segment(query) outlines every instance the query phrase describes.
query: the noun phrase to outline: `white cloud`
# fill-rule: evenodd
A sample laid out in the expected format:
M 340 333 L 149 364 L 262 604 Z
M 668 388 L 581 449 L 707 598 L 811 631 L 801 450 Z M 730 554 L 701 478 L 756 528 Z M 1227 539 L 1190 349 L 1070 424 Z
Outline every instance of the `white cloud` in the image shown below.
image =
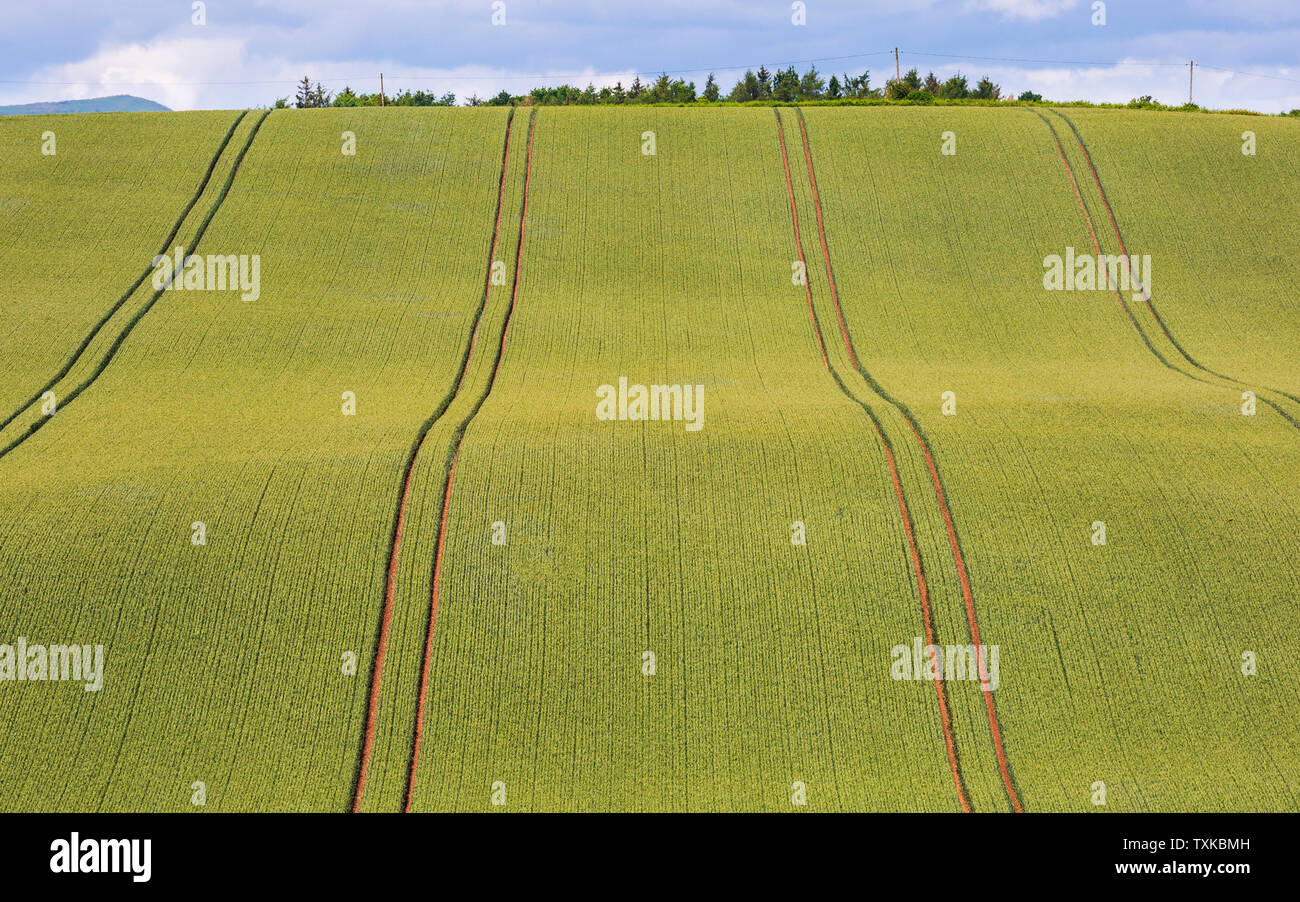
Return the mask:
M 246 39 L 234 37 L 195 37 L 163 36 L 150 41 L 102 46 L 96 53 L 81 61 L 43 67 L 34 73 L 24 92 L 42 99 L 75 99 L 125 93 L 142 95 L 175 109 L 190 109 L 204 104 L 211 87 L 198 83 L 250 79 L 256 76 L 247 73 L 248 60 L 245 51 Z
M 377 91 L 380 71 L 389 92 L 407 89 L 490 97 L 504 88 L 520 94 L 540 84 L 630 83 L 633 71 L 617 69 L 646 62 L 646 48 L 633 44 L 623 53 L 601 55 L 600 28 L 563 38 L 584 43 L 584 51 L 556 54 L 557 34 L 540 37 L 522 29 L 476 49 L 469 32 L 442 40 L 455 43 L 462 54 L 434 44 L 389 50 L 390 44 L 346 39 L 347 24 L 327 18 L 313 20 L 305 33 L 303 23 L 283 22 L 255 28 L 217 24 L 209 6 L 209 25 L 200 29 L 184 23 L 145 38 L 106 40 L 79 60 L 45 65 L 24 75 L 23 83 L 0 86 L 0 103 L 83 98 L 124 92 L 146 97 L 176 109 L 227 109 L 270 104 L 278 97 L 290 96 L 303 74 L 337 92 L 347 84 L 360 93 Z M 1300 29 L 1275 28 L 1267 32 L 1192 30 L 1146 34 L 1125 42 L 1126 52 L 1157 60 L 1197 59 L 1196 102 L 1216 108 L 1250 108 L 1273 113 L 1300 107 L 1300 82 L 1231 74 L 1202 66 L 1202 62 L 1247 72 L 1258 68 L 1243 60 L 1276 58 L 1279 47 L 1293 46 Z M 1126 62 L 1115 66 L 1077 67 L 934 59 L 934 69 L 945 77 L 959 69 L 973 82 L 987 72 L 1008 91 L 1033 90 L 1055 100 L 1081 99 L 1122 102 L 1147 93 L 1172 104 L 1186 100 L 1187 69 L 1182 65 L 1158 66 Z M 730 64 L 767 61 L 769 68 L 789 58 L 829 55 L 846 48 L 757 50 L 745 39 L 739 49 L 718 45 L 711 36 L 686 61 Z M 984 9 L 1008 15 L 1069 7 L 1071 0 L 978 0 Z M 822 74 L 871 67 L 875 85 L 892 73 L 892 57 L 821 64 Z M 1015 56 L 1072 56 L 1074 50 L 1047 51 L 1031 45 Z M 1261 67 L 1258 72 L 1300 79 L 1300 69 Z M 904 55 L 904 68 L 929 69 L 929 58 Z M 718 71 L 720 86 L 727 92 L 741 72 Z M 1080 57 L 1106 59 L 1105 52 L 1081 51 Z M 477 61 L 511 60 L 510 69 Z M 534 6 L 512 5 L 522 19 Z M 706 70 L 689 75 L 701 89 Z M 657 69 L 640 73 L 643 80 L 655 77 Z M 599 63 L 613 57 L 614 66 Z
M 359 93 L 379 90 L 379 73 L 385 73 L 385 88 L 390 95 L 405 89 L 455 93 L 461 101 L 474 94 L 486 99 L 504 88 L 520 94 L 538 85 L 567 81 L 584 88 L 589 81 L 599 88 L 621 81 L 627 86 L 635 75 L 632 71 L 598 74 L 589 66 L 520 74 L 490 66 L 472 65 L 448 67 L 413 66 L 387 59 L 335 60 L 260 55 L 244 36 L 213 30 L 200 38 L 186 32 L 161 36 L 149 41 L 106 45 L 84 60 L 40 68 L 23 86 L 9 86 L 2 102 L 21 103 L 42 100 L 80 99 L 123 93 L 143 96 L 174 109 L 220 109 L 272 104 L 277 97 L 292 96 L 296 83 L 305 75 L 336 93 L 347 85 Z
M 1150 95 L 1162 103 L 1177 105 L 1187 101 L 1188 73 L 1185 65 L 1154 66 L 1148 63 L 1122 61 L 1112 67 L 1052 67 L 1022 68 L 990 64 L 960 65 L 952 64 L 934 68 L 941 80 L 959 69 L 971 82 L 986 73 L 1006 92 L 1017 94 L 1028 89 L 1056 102 L 1085 100 L 1096 102 L 1124 103 L 1136 97 Z M 1252 76 L 1202 68 L 1196 70 L 1194 100 L 1200 106 L 1212 109 L 1251 109 L 1263 112 L 1284 112 L 1300 107 L 1300 83 Z M 1270 70 L 1266 74 L 1300 79 L 1300 71 Z
M 966 8 L 1000 13 L 1004 19 L 1013 20 L 1039 21 L 1057 16 L 1076 7 L 1078 0 L 969 0 Z

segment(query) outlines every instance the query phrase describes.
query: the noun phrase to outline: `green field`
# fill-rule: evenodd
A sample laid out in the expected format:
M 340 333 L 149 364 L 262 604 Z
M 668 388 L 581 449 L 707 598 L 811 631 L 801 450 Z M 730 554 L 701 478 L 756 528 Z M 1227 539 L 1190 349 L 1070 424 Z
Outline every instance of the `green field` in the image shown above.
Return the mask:
M 0 811 L 496 810 L 1269 811 L 1300 807 L 1300 677 L 1289 657 L 1300 642 L 1300 268 L 1300 123 L 1267 117 L 1028 107 L 391 108 L 42 116 L 0 121 L 0 418 Z M 195 254 L 258 256 L 261 292 L 156 288 L 152 259 L 178 245 Z M 1151 257 L 1150 278 L 1137 290 L 1045 290 L 1047 257 L 1095 252 Z M 976 644 L 997 649 L 996 689 L 968 679 L 895 679 L 896 646 Z M 599 389 L 619 384 L 694 387 L 699 420 L 601 419 Z M 6 676 L 25 643 L 103 645 L 102 683 Z

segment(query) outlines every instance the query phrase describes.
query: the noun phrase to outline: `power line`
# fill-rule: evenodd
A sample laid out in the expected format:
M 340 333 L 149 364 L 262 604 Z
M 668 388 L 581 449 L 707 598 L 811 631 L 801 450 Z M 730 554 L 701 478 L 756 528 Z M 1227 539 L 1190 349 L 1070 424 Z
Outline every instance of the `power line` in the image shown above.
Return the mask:
M 900 52 L 914 56 L 946 58 L 961 60 L 1028 63 L 1043 64 L 1111 67 L 1126 66 L 1184 66 L 1186 63 L 1146 62 L 1127 60 L 1098 61 L 1076 60 L 1062 60 L 1027 58 L 1011 58 L 949 54 L 920 51 L 904 50 Z
M 1200 63 L 1198 64 L 1201 68 L 1214 70 L 1242 76 L 1264 78 L 1284 81 L 1296 83 L 1300 83 L 1300 78 L 1260 73 L 1243 72 Z
M 729 66 L 701 66 L 690 68 L 637 70 L 627 69 L 610 72 L 507 74 L 486 73 L 479 75 L 385 75 L 389 79 L 398 81 L 449 82 L 480 81 L 528 81 L 539 82 L 613 78 L 642 72 L 675 75 L 704 72 L 726 72 L 758 69 L 767 63 Z M 1116 68 L 1183 67 L 1187 63 L 1131 60 L 1083 60 L 1005 57 L 953 54 L 914 50 L 899 50 L 898 53 L 917 57 L 971 61 Z M 119 81 L 101 82 L 92 80 L 70 81 L 49 81 L 0 79 L 0 84 L 13 85 L 73 87 L 82 86 L 114 87 L 228 87 L 296 84 L 298 79 L 278 79 L 223 81 L 155 81 L 137 82 Z M 892 55 L 896 50 L 890 49 L 845 55 L 803 59 L 774 64 L 778 68 Z M 1300 78 L 1259 72 L 1249 72 L 1205 64 L 1198 64 L 1203 68 L 1239 76 L 1300 83 Z M 363 83 L 375 77 L 373 73 L 361 75 L 324 77 L 312 80 L 324 83 Z
M 1184 62 L 1166 62 L 1131 60 L 1098 61 L 1094 60 L 1062 60 L 960 55 L 929 52 L 904 50 L 900 53 L 910 54 L 914 56 L 942 58 L 971 61 L 1008 62 L 1117 68 L 1170 67 L 1183 67 L 1189 65 Z M 1248 72 L 1198 63 L 1201 68 L 1210 69 L 1240 76 L 1272 79 L 1296 83 L 1300 83 L 1300 78 L 1257 72 Z
M 656 72 L 661 74 L 678 75 L 703 72 L 719 72 L 752 70 L 768 65 L 767 63 L 729 66 L 702 66 L 690 68 L 668 69 L 626 69 L 612 72 L 596 73 L 543 74 L 523 75 L 477 76 L 438 76 L 439 80 L 521 79 L 537 80 L 556 79 L 584 79 L 617 77 L 629 74 L 650 74 Z M 846 55 L 796 60 L 773 64 L 778 68 L 793 66 L 858 59 L 890 54 L 893 50 L 885 50 Z M 428 81 L 429 76 L 391 76 L 405 80 L 423 79 Z
M 663 74 L 677 75 L 701 72 L 725 72 L 757 69 L 769 63 L 733 66 L 703 66 L 691 68 L 637 70 L 633 69 L 605 72 L 519 74 L 515 75 L 490 73 L 479 75 L 411 75 L 387 74 L 386 78 L 391 80 L 420 81 L 541 80 L 612 78 L 626 75 L 656 72 Z M 114 81 L 105 85 L 174 87 L 183 86 L 235 86 L 288 84 L 290 79 L 271 79 L 246 81 L 184 82 L 155 81 L 143 82 Z M 892 53 L 893 49 L 837 56 L 804 59 L 772 64 L 778 67 L 793 66 L 867 58 Z M 91 81 L 50 81 L 0 80 L 0 84 L 59 86 L 80 86 L 100 83 Z M 372 74 L 347 77 L 341 76 L 312 79 L 321 82 L 360 82 L 376 77 Z

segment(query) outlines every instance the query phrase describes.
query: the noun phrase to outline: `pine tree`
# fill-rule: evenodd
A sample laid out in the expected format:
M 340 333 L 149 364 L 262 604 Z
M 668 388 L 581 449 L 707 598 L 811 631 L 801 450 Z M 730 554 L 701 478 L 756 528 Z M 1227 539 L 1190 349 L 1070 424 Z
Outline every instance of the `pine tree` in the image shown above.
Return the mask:
M 966 77 L 958 73 L 953 76 L 943 83 L 937 96 L 949 99 L 962 99 L 969 96 L 969 91 Z
M 825 83 L 818 72 L 814 64 L 799 82 L 799 99 L 804 100 L 811 100 L 821 98 Z
M 780 102 L 791 102 L 799 98 L 800 82 L 797 72 L 792 65 L 789 69 L 779 70 L 773 82 L 771 94 L 773 98 Z
M 670 80 L 667 74 L 663 73 L 656 81 L 652 91 L 651 101 L 659 103 L 668 102 L 671 98 L 672 93 Z
M 988 75 L 983 76 L 970 96 L 975 98 L 999 100 L 1001 92 L 1000 86 L 992 82 Z
M 295 97 L 295 106 L 298 108 L 306 108 L 312 105 L 313 91 L 309 77 L 304 76 L 298 84 L 298 88 Z

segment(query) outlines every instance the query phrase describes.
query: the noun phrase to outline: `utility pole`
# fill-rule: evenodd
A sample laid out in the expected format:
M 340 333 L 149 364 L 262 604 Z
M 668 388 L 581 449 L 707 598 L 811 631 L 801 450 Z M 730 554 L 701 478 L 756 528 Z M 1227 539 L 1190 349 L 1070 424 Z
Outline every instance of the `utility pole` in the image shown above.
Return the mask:
M 381 71 L 380 76 L 381 87 L 380 96 L 380 103 L 381 107 L 385 106 L 384 89 L 383 78 L 383 74 Z
M 1189 91 L 1188 104 L 1193 105 L 1193 86 L 1194 64 L 1194 60 L 1189 61 Z
M 896 62 L 896 81 L 901 80 L 901 77 L 899 63 L 899 52 L 897 46 L 894 50 Z

